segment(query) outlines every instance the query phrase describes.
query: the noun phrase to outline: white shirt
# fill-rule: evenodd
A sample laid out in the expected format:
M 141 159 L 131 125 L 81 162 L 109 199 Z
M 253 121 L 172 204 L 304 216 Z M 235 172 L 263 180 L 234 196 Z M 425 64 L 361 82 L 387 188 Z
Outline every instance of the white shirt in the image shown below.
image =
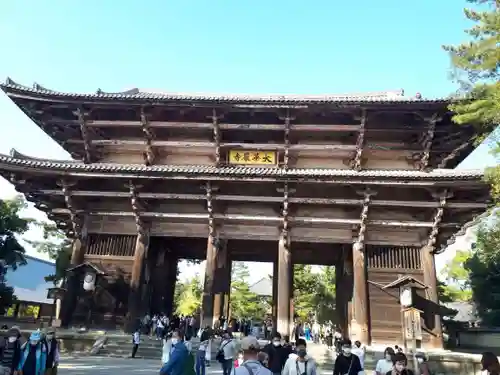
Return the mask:
M 381 359 L 377 362 L 375 371 L 383 375 L 387 374 L 387 372 L 391 371 L 393 367 L 393 362 L 388 360 L 384 358 L 385 359 Z
M 355 354 L 359 358 L 361 366 L 364 370 L 365 349 L 361 347 L 362 348 L 353 347 L 352 349 L 352 353 Z
M 235 352 L 235 345 L 233 340 L 228 340 L 226 339 L 222 341 L 220 347 L 223 350 L 224 354 L 224 359 L 229 360 L 229 359 L 233 359 Z
M 140 344 L 140 336 L 139 332 L 134 332 L 133 337 L 133 343 L 137 345 Z

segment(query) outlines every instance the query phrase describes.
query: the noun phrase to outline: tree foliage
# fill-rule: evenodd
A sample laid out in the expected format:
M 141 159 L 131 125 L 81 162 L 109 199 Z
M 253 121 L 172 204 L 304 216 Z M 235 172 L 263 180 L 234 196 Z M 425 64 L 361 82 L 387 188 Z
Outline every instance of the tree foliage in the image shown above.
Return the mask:
M 478 229 L 476 246 L 473 254 L 466 263 L 465 267 L 469 273 L 469 280 L 472 293 L 472 299 L 475 303 L 478 314 L 486 325 L 500 326 L 500 219 L 496 217 L 492 222 L 484 224 Z
M 247 318 L 263 318 L 267 312 L 269 307 L 262 297 L 254 293 L 250 290 L 249 281 L 250 272 L 248 268 L 248 265 L 243 262 L 233 262 L 232 266 L 231 283 L 231 296 L 230 300 L 231 312 L 231 317 L 238 319 Z
M 25 203 L 22 197 L 17 197 L 11 200 L 0 200 L 0 314 L 4 314 L 9 307 L 15 302 L 14 290 L 6 284 L 6 274 L 9 269 L 16 270 L 18 266 L 26 264 L 25 251 L 24 247 L 18 242 L 17 237 L 25 233 L 29 227 L 30 220 L 22 218 L 20 215 L 21 210 L 25 207 Z
M 55 261 L 55 273 L 45 277 L 45 281 L 51 281 L 56 284 L 65 277 L 66 271 L 70 266 L 70 263 L 72 251 L 72 244 L 71 239 L 68 238 L 64 232 L 58 229 L 54 223 L 42 222 L 34 222 L 35 225 L 42 229 L 43 235 L 41 240 L 32 240 L 26 241 L 39 252 L 47 254 L 51 259 Z
M 198 275 L 184 282 L 177 282 L 175 286 L 174 298 L 175 314 L 187 316 L 190 315 L 194 315 L 200 310 L 201 306 L 202 298 L 202 294 L 203 288 L 201 279 Z
M 452 260 L 447 263 L 441 273 L 442 279 L 445 281 L 438 284 L 438 292 L 440 297 L 440 301 L 444 303 L 449 302 L 463 301 L 464 302 L 470 301 L 472 297 L 472 292 L 470 286 L 469 270 L 466 268 L 466 264 L 472 256 L 471 250 L 458 250 Z
M 312 266 L 296 264 L 294 267 L 294 306 L 295 314 L 303 321 L 308 321 L 317 320 L 322 323 L 328 321 L 335 321 L 335 271 L 334 267 L 326 266 L 321 268 L 318 272 L 314 272 Z
M 453 104 L 450 108 L 456 113 L 454 120 L 460 124 L 477 124 L 484 133 L 490 133 L 500 122 L 500 3 L 496 0 L 468 0 L 469 3 L 476 5 L 475 9 L 464 9 L 465 16 L 474 23 L 473 27 L 465 31 L 468 36 L 468 41 L 457 46 L 444 46 L 445 50 L 450 54 L 452 62 L 455 68 L 455 76 L 461 84 L 462 92 L 461 100 Z

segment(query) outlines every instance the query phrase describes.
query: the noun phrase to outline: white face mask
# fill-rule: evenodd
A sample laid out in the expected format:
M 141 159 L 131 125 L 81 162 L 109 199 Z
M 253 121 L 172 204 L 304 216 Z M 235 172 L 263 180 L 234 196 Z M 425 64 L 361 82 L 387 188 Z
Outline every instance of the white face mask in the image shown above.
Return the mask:
M 404 370 L 405 366 L 401 364 L 397 364 L 394 366 L 396 371 L 399 373 L 400 373 Z
M 176 345 L 179 341 L 179 339 L 177 338 L 173 338 L 171 339 L 172 345 Z
M 37 340 L 32 340 L 31 339 L 30 344 L 34 346 L 37 345 L 39 341 Z
M 16 336 L 12 336 L 8 338 L 8 342 L 11 343 L 15 342 L 17 339 L 17 337 Z
M 346 348 L 342 348 L 343 353 L 348 356 L 351 355 L 351 348 L 347 347 Z
M 418 363 L 423 363 L 424 361 L 424 359 L 422 358 L 417 358 Z
M 273 341 L 273 345 L 276 346 L 276 347 L 281 345 L 281 342 L 276 340 L 277 341 Z
M 49 334 L 46 336 L 47 340 L 51 340 L 55 337 L 51 334 Z
M 392 356 L 390 354 L 386 354 L 385 357 L 386 360 L 388 361 L 392 361 Z

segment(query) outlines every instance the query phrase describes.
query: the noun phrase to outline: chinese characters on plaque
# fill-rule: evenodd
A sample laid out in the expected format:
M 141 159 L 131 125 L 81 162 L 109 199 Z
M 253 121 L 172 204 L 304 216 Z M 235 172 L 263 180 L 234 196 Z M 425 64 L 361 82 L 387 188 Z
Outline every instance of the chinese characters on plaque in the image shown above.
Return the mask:
M 276 151 L 265 151 L 243 150 L 230 150 L 228 158 L 229 164 L 250 165 L 277 165 L 277 155 Z

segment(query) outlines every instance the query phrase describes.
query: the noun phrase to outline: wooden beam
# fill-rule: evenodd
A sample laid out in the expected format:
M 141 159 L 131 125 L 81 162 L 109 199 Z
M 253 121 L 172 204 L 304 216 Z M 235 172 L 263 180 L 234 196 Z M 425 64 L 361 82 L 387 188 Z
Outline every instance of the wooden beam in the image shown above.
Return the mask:
M 82 108 L 78 108 L 77 110 L 73 112 L 76 117 L 77 115 L 78 121 L 78 126 L 79 124 L 82 139 L 81 142 L 83 143 L 85 152 L 84 157 L 84 163 L 90 163 L 93 161 L 92 148 L 92 143 L 87 127 L 88 127 L 87 123 L 86 118 L 88 114 L 84 112 Z
M 363 152 L 365 145 L 365 136 L 367 116 L 366 109 L 362 109 L 361 122 L 356 143 L 356 152 L 354 157 L 351 163 L 351 168 L 359 172 L 362 168 L 362 158 Z
M 461 144 L 452 151 L 451 153 L 444 157 L 438 165 L 438 168 L 447 168 L 447 164 L 455 159 L 463 150 L 467 148 L 472 144 L 471 140 L 468 141 Z
M 336 205 L 357 206 L 363 203 L 362 199 L 322 198 L 296 197 L 289 197 L 288 202 L 294 204 L 331 205 Z M 220 194 L 212 196 L 212 201 L 277 203 L 281 203 L 284 198 L 269 196 L 226 195 Z M 431 201 L 410 201 L 388 200 L 380 200 L 372 199 L 371 206 L 386 207 L 439 208 L 439 202 Z M 205 194 L 160 193 L 138 192 L 138 196 L 142 199 L 167 200 L 190 200 L 199 201 L 207 199 Z M 82 190 L 78 191 L 72 191 L 72 196 L 110 198 L 129 198 L 129 193 L 121 191 L 95 191 Z M 447 208 L 460 209 L 484 209 L 488 208 L 488 203 L 466 202 L 447 202 Z M 34 194 L 51 195 L 58 196 L 63 195 L 62 191 L 53 189 L 34 190 Z
M 284 155 L 284 163 L 283 165 L 286 170 L 290 165 L 290 136 L 291 122 L 294 118 L 293 119 L 290 115 L 290 110 L 286 108 L 286 115 L 283 117 L 279 117 L 281 118 L 279 119 L 284 121 L 284 149 L 283 147 Z
M 149 124 L 148 116 L 145 112 L 144 107 L 141 107 L 141 111 L 140 115 L 141 119 L 141 127 L 144 137 L 145 145 L 145 149 L 144 158 L 145 164 L 149 166 L 154 164 L 155 154 L 154 149 L 152 143 L 154 138 L 154 134 Z
M 436 126 L 436 123 L 441 120 L 437 114 L 435 114 L 429 118 L 425 118 L 426 122 L 428 123 L 428 127 L 424 136 L 423 143 L 423 150 L 419 164 L 419 169 L 422 171 L 426 170 L 428 166 L 430 158 L 430 154 L 434 138 Z
M 349 132 L 358 131 L 360 125 L 340 124 L 291 124 L 290 130 L 297 131 Z M 202 129 L 213 130 L 213 123 L 209 122 L 180 122 L 158 121 L 150 121 L 149 125 L 153 128 L 182 129 Z M 220 130 L 259 130 L 284 131 L 284 124 L 248 124 L 226 123 L 219 123 Z M 141 121 L 120 121 L 98 120 L 87 120 L 87 127 L 106 127 L 110 128 L 135 127 L 141 127 Z M 51 119 L 46 122 L 48 123 L 70 125 L 77 125 L 76 121 L 61 119 Z
M 221 163 L 221 134 L 219 122 L 222 117 L 223 116 L 217 116 L 217 112 L 215 108 L 212 111 L 212 121 L 213 135 L 214 151 L 215 163 L 218 167 Z
M 313 151 L 353 151 L 356 147 L 355 145 L 325 144 L 294 144 L 289 146 L 289 149 L 293 151 L 304 151 L 308 150 Z M 216 143 L 212 142 L 168 141 L 154 140 L 150 142 L 152 146 L 160 147 L 185 148 L 189 147 L 196 148 L 213 148 L 217 147 Z M 262 144 L 244 143 L 220 143 L 219 148 L 226 148 L 252 150 L 285 150 L 285 144 L 266 143 Z M 140 146 L 144 144 L 144 140 L 130 139 L 102 139 L 98 140 L 94 140 L 92 144 L 95 146 Z M 66 142 L 69 144 L 83 144 L 84 142 L 78 139 L 70 139 Z
M 220 214 L 214 213 L 212 217 L 216 220 L 229 221 L 245 221 L 257 223 L 274 223 L 278 225 L 282 223 L 283 218 L 279 216 L 249 215 L 241 214 Z M 162 212 L 142 211 L 140 217 L 151 219 L 168 219 L 191 220 L 197 220 L 204 221 L 209 219 L 209 213 L 168 213 Z M 342 219 L 332 218 L 312 217 L 297 216 L 288 218 L 290 222 L 296 224 L 321 224 L 344 225 L 360 225 L 360 219 Z M 368 220 L 366 225 L 408 228 L 432 228 L 433 222 L 419 221 L 389 220 L 378 220 Z M 131 211 L 104 211 L 98 210 L 94 211 L 90 210 L 87 215 L 93 216 L 136 217 L 135 213 Z M 54 208 L 49 211 L 53 214 L 70 215 L 69 210 L 65 208 Z M 461 223 L 443 223 L 439 227 L 460 228 Z

